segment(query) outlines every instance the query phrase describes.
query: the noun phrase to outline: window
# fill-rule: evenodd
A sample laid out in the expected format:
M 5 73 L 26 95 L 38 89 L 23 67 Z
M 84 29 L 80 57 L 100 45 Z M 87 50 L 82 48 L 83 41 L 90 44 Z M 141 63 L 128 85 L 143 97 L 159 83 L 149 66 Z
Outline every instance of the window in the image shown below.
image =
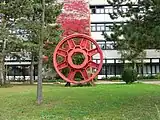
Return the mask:
M 104 9 L 106 14 L 113 13 L 113 8 L 111 7 L 107 7 Z
M 124 67 L 123 64 L 121 64 L 115 63 L 116 67 L 116 75 L 121 75 Z
M 103 64 L 102 68 L 99 74 L 101 75 L 105 75 L 106 73 L 105 65 Z
M 111 32 L 111 28 L 113 25 L 114 24 L 104 23 L 105 24 L 98 23 L 94 23 L 96 24 L 91 24 L 91 31 L 94 32 Z
M 94 8 L 92 8 L 91 11 L 92 14 L 96 14 L 96 9 Z
M 105 26 L 105 30 L 107 31 L 111 31 L 110 30 L 109 26 Z
M 93 31 L 91 32 L 96 31 L 96 24 L 91 24 L 91 31 Z
M 96 13 L 99 14 L 104 14 L 105 13 L 104 10 L 105 12 L 104 8 L 96 8 Z
M 103 24 L 97 24 L 97 31 L 102 31 L 100 32 L 105 31 L 105 25 Z
M 96 9 L 96 13 L 101 13 L 101 9 Z
M 108 64 L 107 67 L 107 75 L 114 75 L 115 73 L 114 69 L 114 65 L 112 64 Z
M 105 44 L 106 46 L 105 42 L 103 43 L 98 43 L 99 47 L 103 50 L 105 50 L 106 49 Z
M 101 8 L 100 10 L 102 14 L 103 14 L 105 10 L 103 9 L 105 8 Z
M 104 6 L 90 6 L 91 15 L 92 14 L 104 14 L 105 12 Z

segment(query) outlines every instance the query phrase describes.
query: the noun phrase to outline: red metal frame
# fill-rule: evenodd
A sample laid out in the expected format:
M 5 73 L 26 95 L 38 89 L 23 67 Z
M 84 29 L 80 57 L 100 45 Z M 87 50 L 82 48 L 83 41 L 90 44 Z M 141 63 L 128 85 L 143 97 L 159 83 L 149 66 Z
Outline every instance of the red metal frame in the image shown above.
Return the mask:
M 56 72 L 60 75 L 60 77 L 64 79 L 65 81 L 76 84 L 80 83 L 84 83 L 88 82 L 92 80 L 97 76 L 100 71 L 102 67 L 103 61 L 103 55 L 102 51 L 97 43 L 90 37 L 86 35 L 82 34 L 73 34 L 65 38 L 56 46 L 55 51 L 53 57 L 53 63 L 55 67 Z M 73 64 L 72 59 L 72 55 L 76 53 L 82 53 L 85 57 L 85 59 L 83 63 L 79 65 L 77 65 Z M 101 55 L 100 56 L 100 62 L 99 64 L 92 61 L 92 56 L 97 54 Z M 75 75 L 77 72 L 81 73 L 81 74 L 84 79 L 80 81 L 75 81 Z M 88 49 L 87 45 L 86 44 L 88 41 L 96 47 L 93 49 Z M 68 76 L 66 76 L 62 73 L 62 69 L 66 69 L 64 68 L 68 68 L 69 70 Z M 89 69 L 93 69 L 93 67 L 96 71 L 96 72 L 90 76 L 90 74 L 86 71 Z M 80 40 L 79 44 L 74 44 L 76 43 L 72 40 L 75 38 L 79 38 Z M 56 58 L 60 56 L 63 57 L 63 62 L 62 60 L 59 64 Z M 64 46 L 65 44 L 65 47 L 61 47 Z

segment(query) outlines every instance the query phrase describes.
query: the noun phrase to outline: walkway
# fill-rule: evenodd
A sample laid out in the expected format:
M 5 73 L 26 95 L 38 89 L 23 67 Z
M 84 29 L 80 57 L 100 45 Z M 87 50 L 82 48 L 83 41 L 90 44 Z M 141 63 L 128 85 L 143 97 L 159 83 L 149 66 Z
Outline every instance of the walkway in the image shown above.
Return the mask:
M 125 84 L 125 82 L 119 82 L 105 81 L 98 81 L 94 83 L 97 84 Z M 156 84 L 160 85 L 160 81 L 137 81 L 145 84 Z

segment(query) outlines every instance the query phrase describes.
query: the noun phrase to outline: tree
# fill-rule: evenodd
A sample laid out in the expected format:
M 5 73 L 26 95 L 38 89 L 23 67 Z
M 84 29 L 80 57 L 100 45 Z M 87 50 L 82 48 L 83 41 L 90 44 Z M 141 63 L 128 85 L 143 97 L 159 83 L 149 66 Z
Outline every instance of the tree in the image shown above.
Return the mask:
M 14 19 L 12 11 L 10 10 L 9 1 L 5 0 L 1 0 L 0 5 L 0 21 L 1 19 L 0 24 L 0 47 L 1 45 L 0 54 L 0 81 L 1 85 L 3 85 L 7 83 L 5 75 L 6 70 L 5 69 L 5 64 L 4 64 L 6 56 L 9 55 L 11 58 L 11 55 L 16 55 L 14 54 L 10 54 L 13 52 L 20 52 L 21 48 L 22 42 L 13 32 L 13 28 L 16 17 Z
M 1 8 L 3 8 L 0 12 L 1 13 L 9 18 L 8 20 L 13 19 L 14 19 L 14 30 L 18 30 L 21 31 L 22 35 L 16 35 L 15 37 L 20 39 L 20 40 L 24 44 L 18 44 L 20 50 L 22 51 L 31 53 L 33 57 L 37 56 L 37 52 L 39 60 L 38 65 L 38 75 L 37 96 L 37 102 L 39 105 L 42 101 L 42 73 L 43 61 L 42 56 L 47 53 L 49 57 L 50 58 L 51 58 L 55 45 L 57 44 L 60 39 L 60 36 L 61 32 L 59 29 L 59 25 L 52 25 L 56 23 L 56 17 L 60 14 L 62 5 L 57 3 L 56 0 L 46 0 L 46 2 L 43 0 L 34 0 L 30 1 L 26 0 L 15 0 L 9 1 L 3 0 L 1 3 Z M 44 47 L 44 43 L 45 41 L 49 42 L 52 49 L 50 50 L 43 49 Z M 21 36 L 26 34 L 26 38 L 25 39 Z M 8 29 L 4 27 L 4 30 L 10 30 Z M 6 56 L 3 56 L 3 61 L 5 57 Z M 1 77 L 2 79 L 4 75 L 2 71 L 3 76 Z M 11 51 L 15 51 L 12 48 Z M 52 62 L 48 62 L 49 65 Z M 4 46 L 5 44 L 1 45 Z M 4 61 L 3 64 L 4 66 Z
M 38 69 L 38 77 L 37 92 L 37 103 L 40 104 L 41 104 L 42 100 L 42 70 L 43 66 L 42 68 L 43 61 L 43 57 L 42 59 L 43 55 L 42 57 L 43 53 L 43 43 L 44 37 L 43 33 L 44 35 L 45 20 L 45 0 L 42 0 L 42 18 L 41 22 L 42 20 L 41 32 L 41 36 L 39 42 L 39 53 L 38 51 L 39 56 Z
M 105 34 L 106 39 L 116 40 L 115 41 L 115 45 L 120 52 L 123 58 L 133 62 L 138 58 L 143 58 L 145 55 L 144 50 L 148 48 L 154 48 L 159 49 L 160 41 L 159 42 L 160 34 L 160 1 L 158 0 L 139 0 L 135 2 L 131 0 L 118 0 L 110 1 L 112 0 L 107 0 L 109 4 L 113 6 L 114 12 L 109 14 L 112 19 L 116 19 L 120 17 L 124 18 L 128 18 L 131 20 L 127 20 L 126 23 L 123 23 L 119 25 L 114 25 L 113 29 L 112 27 L 113 34 L 109 35 Z M 124 5 L 128 6 L 126 11 L 123 11 L 122 7 L 120 6 Z
M 38 75 L 37 94 L 37 102 L 39 105 L 42 101 L 42 79 L 43 59 L 43 55 L 48 55 L 49 59 L 49 61 L 45 64 L 51 68 L 51 57 L 54 50 L 55 46 L 58 42 L 60 40 L 60 36 L 61 32 L 59 29 L 59 25 L 55 24 L 56 22 L 56 17 L 60 14 L 62 5 L 56 2 L 56 0 L 32 0 L 34 1 L 23 0 L 23 2 L 21 0 L 17 0 L 15 1 L 19 1 L 20 7 L 24 9 L 21 9 L 21 14 L 22 12 L 20 19 L 16 21 L 18 29 L 22 29 L 26 31 L 27 37 L 27 41 L 24 42 L 24 50 L 31 53 L 32 59 L 33 63 L 34 62 L 34 58 L 38 58 Z M 46 49 L 45 46 L 49 47 L 49 49 Z M 22 2 L 26 3 L 27 4 L 22 4 L 24 3 Z M 45 45 L 46 43 L 49 45 Z M 28 8 L 27 10 L 25 9 Z M 52 43 L 50 44 L 47 43 Z
M 24 23 L 26 28 L 23 29 L 27 29 L 30 33 L 29 34 L 31 38 L 31 40 L 29 44 L 27 45 L 33 44 L 33 42 L 36 42 L 38 46 L 38 51 L 34 53 L 38 53 L 38 60 L 39 58 L 38 65 L 38 75 L 37 94 L 37 102 L 39 105 L 42 101 L 42 77 L 43 59 L 43 55 L 47 52 L 50 59 L 53 52 L 53 51 L 51 52 L 55 46 L 52 44 L 51 45 L 53 48 L 50 50 L 43 49 L 44 47 L 44 42 L 47 41 L 51 43 L 58 43 L 56 42 L 59 41 L 60 37 L 60 33 L 61 33 L 58 29 L 57 25 L 52 26 L 51 24 L 55 23 L 56 22 L 56 18 L 59 14 L 61 10 L 61 6 L 60 4 L 56 4 L 56 1 L 49 0 L 45 2 L 44 0 L 41 2 L 40 0 L 39 2 L 35 1 L 32 3 L 31 4 L 33 7 L 33 14 L 29 14 L 28 16 L 32 19 L 25 19 L 25 23 L 24 21 L 22 21 L 22 25 L 23 27 Z M 32 52 L 33 54 L 33 51 Z
M 33 84 L 33 69 L 35 61 L 38 60 L 38 56 L 37 56 L 39 49 L 38 51 L 38 46 L 40 37 L 41 29 L 42 7 L 42 5 L 41 0 L 35 0 L 31 1 L 25 0 L 14 0 L 7 2 L 6 6 L 8 6 L 7 10 L 5 7 L 4 12 L 6 9 L 7 13 L 11 13 L 11 18 L 15 19 L 14 20 L 14 29 L 20 31 L 20 32 L 18 35 L 23 42 L 22 46 L 21 47 L 21 52 L 25 54 L 26 52 L 30 53 L 31 63 L 31 77 L 30 83 Z M 52 25 L 54 24 L 56 20 L 56 16 L 60 13 L 62 5 L 55 2 L 57 1 L 53 0 L 47 0 L 46 3 L 45 21 L 44 39 L 50 42 L 54 42 L 54 44 L 50 45 L 52 52 L 48 50 L 44 50 L 43 48 L 43 52 L 45 52 L 45 54 L 49 54 L 47 51 L 50 52 L 50 53 L 49 58 L 51 58 L 53 50 L 55 49 L 53 49 L 58 42 L 61 31 L 60 30 L 56 30 L 60 27 L 58 25 L 54 26 Z M 46 64 L 50 64 L 52 62 L 49 62 Z M 25 37 L 21 37 L 24 36 L 25 34 Z
M 50 24 L 53 24 L 53 22 L 55 22 L 56 21 L 56 17 L 60 13 L 60 10 L 59 9 L 57 10 L 55 8 L 53 9 L 53 2 L 52 2 L 48 0 L 48 1 L 42 0 L 42 19 L 41 20 L 42 21 L 42 24 L 41 24 L 41 34 L 40 34 L 41 36 L 40 36 L 40 41 L 39 41 L 38 84 L 37 84 L 37 102 L 38 104 L 41 104 L 42 101 L 42 68 L 44 67 L 42 65 L 43 65 L 43 44 L 45 39 L 46 40 L 45 38 L 48 38 L 47 40 L 49 41 L 49 40 L 51 40 L 51 39 L 49 39 L 49 37 L 53 37 L 53 36 L 50 36 L 51 33 L 49 31 L 47 31 L 49 29 L 50 30 L 52 29 L 53 30 L 52 26 Z M 44 16 L 47 14 L 47 11 L 49 15 L 53 14 L 52 16 L 49 17 L 49 19 L 47 19 L 47 17 Z M 55 12 L 58 13 L 58 14 L 54 14 L 52 13 L 53 12 L 53 10 L 56 10 L 56 11 L 54 11 Z M 47 33 L 45 34 L 45 31 L 49 32 L 50 34 L 48 34 Z M 58 37 L 59 40 L 60 36 L 55 36 Z M 52 43 L 55 42 L 55 38 L 54 41 L 52 41 Z M 48 9 L 48 12 L 46 8 L 50 8 Z M 55 15 L 54 17 L 53 15 Z M 55 27 L 54 25 L 53 27 Z M 56 33 L 55 35 L 57 35 Z M 54 7 L 55 7 L 55 6 Z M 52 11 L 52 12 L 51 11 Z M 51 27 L 51 28 L 50 27 Z M 54 28 L 55 29 L 55 28 Z M 56 29 L 57 30 L 57 29 Z M 57 32 L 58 33 L 58 32 Z M 53 40 L 53 39 L 52 39 Z

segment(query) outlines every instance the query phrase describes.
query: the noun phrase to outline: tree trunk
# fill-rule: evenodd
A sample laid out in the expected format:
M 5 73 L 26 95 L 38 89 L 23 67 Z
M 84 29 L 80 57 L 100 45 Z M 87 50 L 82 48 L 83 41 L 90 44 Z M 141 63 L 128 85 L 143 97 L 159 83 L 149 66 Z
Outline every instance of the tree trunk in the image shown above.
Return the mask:
M 34 57 L 32 52 L 31 60 L 30 73 L 30 84 L 34 84 Z
M 4 71 L 3 75 L 4 73 L 4 81 L 5 79 L 4 84 L 9 84 L 9 81 L 7 79 L 7 66 L 5 66 L 5 62 L 3 67 L 5 68 L 3 69 Z
M 137 71 L 136 68 L 136 64 L 135 60 L 132 60 L 132 68 Z
M 38 69 L 38 77 L 37 90 L 37 103 L 40 104 L 42 103 L 42 50 L 39 50 L 39 56 Z
M 10 81 L 8 77 L 8 66 L 6 64 L 5 71 L 5 79 L 8 85 L 9 83 L 10 85 Z
M 0 83 L 2 87 L 6 82 L 5 77 L 6 79 L 5 74 L 5 65 L 4 61 L 5 57 L 5 50 L 7 42 L 7 39 L 5 39 L 3 43 L 2 53 L 1 51 L 0 56 L 0 81 L 2 83 Z
M 40 104 L 42 103 L 42 69 L 43 65 L 42 67 L 43 61 L 43 57 L 42 59 L 43 55 L 43 44 L 44 36 L 44 32 L 45 20 L 44 22 L 45 16 L 45 0 L 42 0 L 43 11 L 42 12 L 42 22 L 41 35 L 39 43 L 39 55 L 38 70 L 38 77 L 37 92 L 37 103 Z
M 4 73 L 4 59 L 2 54 L 0 54 L 0 85 L 3 86 L 5 82 Z

